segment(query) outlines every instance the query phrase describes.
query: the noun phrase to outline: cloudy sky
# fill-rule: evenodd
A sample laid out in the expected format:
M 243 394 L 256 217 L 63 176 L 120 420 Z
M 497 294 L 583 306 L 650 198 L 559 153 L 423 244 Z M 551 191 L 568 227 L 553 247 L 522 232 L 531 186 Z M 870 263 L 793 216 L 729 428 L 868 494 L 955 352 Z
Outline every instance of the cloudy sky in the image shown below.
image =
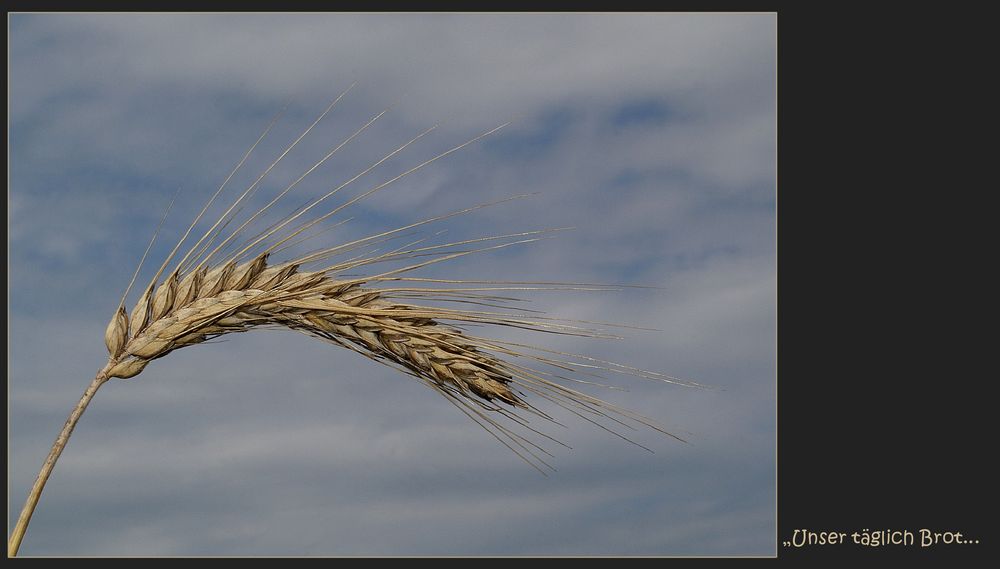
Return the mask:
M 358 84 L 267 178 L 259 198 L 268 199 L 383 108 L 390 111 L 294 190 L 289 209 L 322 194 L 433 124 L 441 126 L 350 188 L 355 194 L 504 122 L 512 125 L 385 188 L 341 217 L 353 220 L 315 238 L 319 245 L 366 235 L 467 206 L 528 192 L 537 194 L 443 223 L 446 240 L 556 227 L 576 228 L 544 241 L 446 263 L 423 274 L 455 278 L 630 283 L 660 287 L 612 292 L 526 292 L 527 306 L 567 318 L 619 322 L 658 330 L 627 330 L 623 342 L 495 331 L 497 336 L 609 359 L 715 386 L 707 391 L 613 375 L 618 392 L 595 388 L 590 393 L 650 416 L 691 441 L 684 445 L 651 430 L 632 434 L 651 454 L 573 417 L 547 431 L 573 448 L 551 447 L 556 472 L 544 478 L 429 389 L 395 371 L 293 332 L 260 332 L 175 352 L 131 381 L 113 380 L 94 399 L 50 479 L 20 551 L 24 555 L 767 555 L 775 552 L 775 199 L 776 17 L 768 14 L 478 15 L 14 15 L 10 16 L 9 363 L 8 520 L 11 526 L 65 416 L 106 358 L 102 333 L 153 229 L 175 192 L 181 192 L 150 257 L 160 260 L 265 126 L 287 104 L 287 111 L 232 183 L 248 184 L 349 84 Z

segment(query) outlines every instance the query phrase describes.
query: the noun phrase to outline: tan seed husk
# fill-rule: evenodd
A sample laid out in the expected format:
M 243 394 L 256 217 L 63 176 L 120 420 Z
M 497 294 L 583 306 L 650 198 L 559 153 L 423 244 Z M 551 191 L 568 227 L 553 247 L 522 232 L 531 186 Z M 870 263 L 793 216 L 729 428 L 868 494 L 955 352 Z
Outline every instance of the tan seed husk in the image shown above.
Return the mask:
M 178 283 L 177 273 L 175 271 L 167 278 L 165 282 L 158 287 L 152 301 L 151 307 L 150 320 L 155 321 L 161 318 L 169 312 L 173 306 Z
M 183 308 L 195 300 L 199 292 L 202 280 L 206 272 L 204 267 L 190 272 L 183 278 L 179 282 L 174 303 L 174 308 Z
M 105 342 L 109 353 L 113 358 L 120 353 L 123 346 L 128 335 L 128 319 L 124 307 L 120 306 L 106 328 L 105 335 Z
M 140 298 L 133 310 L 131 316 L 129 329 L 132 337 L 141 332 L 145 327 L 148 322 L 151 296 L 153 289 L 152 284 Z

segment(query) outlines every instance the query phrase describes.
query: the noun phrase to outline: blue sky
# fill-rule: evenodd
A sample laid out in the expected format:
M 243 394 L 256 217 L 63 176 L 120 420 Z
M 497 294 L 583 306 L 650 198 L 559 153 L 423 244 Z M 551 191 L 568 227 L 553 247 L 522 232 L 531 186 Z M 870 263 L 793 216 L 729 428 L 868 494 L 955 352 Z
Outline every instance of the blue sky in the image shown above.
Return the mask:
M 21 555 L 767 555 L 775 552 L 775 16 L 766 14 L 470 15 L 14 15 L 10 16 L 9 327 L 9 524 L 13 521 L 64 417 L 106 358 L 102 334 L 154 226 L 176 190 L 182 192 L 150 257 L 161 260 L 204 202 L 274 115 L 288 102 L 288 111 L 233 183 L 248 185 L 351 81 L 359 84 L 271 174 L 260 199 L 268 199 L 376 113 L 391 106 L 390 112 L 296 188 L 289 208 L 320 195 L 434 123 L 440 128 L 357 183 L 357 193 L 509 119 L 512 125 L 395 183 L 353 209 L 354 220 L 318 238 L 329 245 L 467 206 L 532 191 L 540 194 L 448 221 L 448 240 L 572 225 L 553 239 L 445 264 L 424 273 L 457 278 L 635 283 L 661 288 L 610 293 L 526 293 L 530 307 L 568 318 L 620 322 L 659 330 L 626 332 L 627 342 L 532 336 L 501 329 L 496 335 L 622 362 L 716 386 L 710 392 L 616 376 L 621 391 L 590 392 L 655 419 L 689 438 L 687 446 L 652 432 L 634 433 L 653 455 L 571 417 L 555 434 L 574 449 L 554 448 L 556 473 L 543 478 L 431 391 L 388 368 L 292 332 L 246 333 L 223 344 L 187 348 L 154 363 L 135 379 L 105 385 L 82 420 L 37 507 Z

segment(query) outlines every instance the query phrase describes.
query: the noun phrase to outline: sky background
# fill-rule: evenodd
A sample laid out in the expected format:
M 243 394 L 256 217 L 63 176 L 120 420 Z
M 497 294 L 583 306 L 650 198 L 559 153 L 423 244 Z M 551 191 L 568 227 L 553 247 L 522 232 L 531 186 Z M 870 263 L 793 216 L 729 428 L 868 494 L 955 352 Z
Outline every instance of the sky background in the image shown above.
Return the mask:
M 770 14 L 472 15 L 13 15 L 9 16 L 9 381 L 8 522 L 11 526 L 64 418 L 106 358 L 102 333 L 153 230 L 175 190 L 181 193 L 150 256 L 161 261 L 204 203 L 275 114 L 288 102 L 288 111 L 232 183 L 245 187 L 352 81 L 359 83 L 268 177 L 260 196 L 267 200 L 377 112 L 392 110 L 295 189 L 289 208 L 321 195 L 434 123 L 440 127 L 353 186 L 351 196 L 509 119 L 512 125 L 403 179 L 351 209 L 352 221 L 317 237 L 318 246 L 362 236 L 463 207 L 532 191 L 538 194 L 443 223 L 448 240 L 572 225 L 550 240 L 449 262 L 422 274 L 455 278 L 631 283 L 661 287 L 613 292 L 526 293 L 527 305 L 561 317 L 625 323 L 658 331 L 627 330 L 624 342 L 498 331 L 493 335 L 600 357 L 709 384 L 708 391 L 614 375 L 622 391 L 587 391 L 653 418 L 691 441 L 686 445 L 649 430 L 632 434 L 652 455 L 578 419 L 545 430 L 574 448 L 551 447 L 557 471 L 544 478 L 429 389 L 389 368 L 293 332 L 257 332 L 175 352 L 134 379 L 107 383 L 86 412 L 47 486 L 21 548 L 21 555 L 771 555 L 775 553 L 775 223 L 776 17 Z

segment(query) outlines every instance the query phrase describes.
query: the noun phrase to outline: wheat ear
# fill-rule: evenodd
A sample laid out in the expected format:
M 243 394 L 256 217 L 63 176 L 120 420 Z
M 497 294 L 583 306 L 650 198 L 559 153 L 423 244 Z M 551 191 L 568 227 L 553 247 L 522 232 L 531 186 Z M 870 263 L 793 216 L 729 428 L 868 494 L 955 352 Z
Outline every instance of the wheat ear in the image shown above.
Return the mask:
M 517 299 L 501 295 L 504 290 L 611 290 L 619 287 L 583 284 L 464 281 L 413 277 L 408 274 L 426 266 L 468 255 L 536 241 L 553 230 L 533 231 L 421 246 L 421 239 L 388 251 L 370 250 L 351 258 L 327 265 L 332 258 L 368 248 L 381 246 L 417 228 L 496 204 L 481 204 L 273 264 L 270 256 L 291 246 L 290 241 L 315 225 L 403 177 L 506 126 L 501 125 L 377 185 L 320 216 L 304 221 L 302 216 L 432 130 L 426 130 L 320 198 L 299 209 L 237 245 L 250 223 L 274 205 L 306 176 L 385 113 L 376 115 L 223 239 L 219 240 L 270 171 L 331 109 L 353 86 L 343 93 L 245 190 L 175 265 L 168 274 L 166 270 L 198 222 L 274 124 L 274 120 L 243 157 L 189 227 L 141 294 L 131 312 L 125 311 L 125 298 L 136 279 L 138 268 L 104 335 L 110 359 L 95 377 L 63 427 L 32 488 L 8 544 L 8 555 L 15 556 L 42 490 L 76 424 L 98 389 L 111 378 L 132 379 L 152 362 L 176 350 L 227 334 L 271 327 L 291 329 L 349 349 L 381 363 L 391 365 L 437 391 L 531 466 L 552 468 L 540 455 L 550 455 L 540 444 L 517 432 L 518 427 L 558 444 L 564 444 L 529 425 L 519 412 L 555 420 L 528 401 L 528 396 L 549 401 L 633 443 L 616 429 L 637 422 L 673 436 L 650 420 L 568 387 L 566 382 L 595 383 L 582 378 L 598 370 L 678 383 L 689 383 L 616 363 L 473 335 L 462 329 L 469 324 L 504 326 L 541 332 L 599 337 L 614 337 L 589 323 L 545 318 L 529 311 L 511 312 L 506 303 Z M 359 277 L 348 271 L 402 261 L 408 264 Z M 461 309 L 411 303 L 410 299 L 472 304 L 483 308 Z M 527 359 L 547 369 L 519 362 Z

